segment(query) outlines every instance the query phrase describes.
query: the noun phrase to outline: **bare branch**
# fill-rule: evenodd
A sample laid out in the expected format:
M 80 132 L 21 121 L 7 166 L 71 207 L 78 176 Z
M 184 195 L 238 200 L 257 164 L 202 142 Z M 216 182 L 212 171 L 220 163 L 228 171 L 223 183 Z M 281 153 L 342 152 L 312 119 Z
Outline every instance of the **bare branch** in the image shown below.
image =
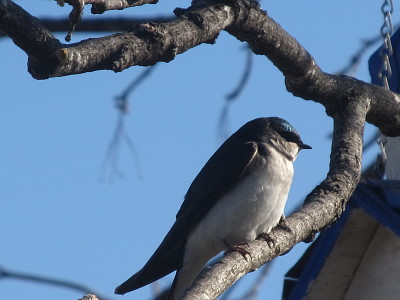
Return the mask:
M 253 66 L 253 52 L 251 51 L 246 47 L 246 60 L 245 67 L 243 71 L 242 75 L 236 87 L 227 96 L 226 94 L 226 99 L 227 101 L 231 101 L 237 98 L 243 90 L 250 78 L 250 74 Z
M 4 31 L 13 41 L 14 43 L 28 54 L 28 72 L 29 70 L 29 65 L 44 64 L 49 68 L 57 64 L 58 59 L 54 56 L 54 52 L 61 47 L 61 43 L 42 25 L 38 19 L 30 15 L 19 6 L 8 0 L 0 0 L 0 30 Z
M 83 285 L 65 280 L 60 280 L 42 276 L 24 273 L 16 272 L 4 269 L 3 267 L 0 267 L 0 279 L 6 278 L 26 281 L 35 282 L 43 284 L 53 285 L 71 289 L 88 294 L 94 294 L 95 292 L 87 287 Z M 106 300 L 107 298 L 103 296 L 99 298 Z
M 154 65 L 150 67 L 143 70 L 140 75 L 133 80 L 124 90 L 120 95 L 116 97 L 118 102 L 118 107 L 122 110 L 126 112 L 129 109 L 128 100 L 129 95 L 137 88 L 138 88 L 143 81 L 149 77 L 151 73 L 155 70 L 156 65 Z
M 66 37 L 65 38 L 65 39 L 68 43 L 71 39 L 72 34 L 77 24 L 81 19 L 83 13 L 84 5 L 85 5 L 84 0 L 64 0 L 68 3 L 74 7 L 69 15 L 70 24 L 68 32 Z
M 158 0 L 64 0 L 64 2 L 69 4 L 73 7 L 71 12 L 69 16 L 70 24 L 68 32 L 65 40 L 69 42 L 71 39 L 72 34 L 75 29 L 76 25 L 80 22 L 83 12 L 84 6 L 87 4 L 92 4 L 92 10 L 91 10 L 93 14 L 102 14 L 105 10 L 122 9 L 129 7 L 138 6 L 145 4 L 154 4 L 158 2 Z
M 78 26 L 76 27 L 75 32 L 121 32 L 129 30 L 137 24 L 149 22 L 154 23 L 162 23 L 171 21 L 176 19 L 176 17 L 172 15 L 168 15 L 166 16 L 155 16 L 150 18 L 140 17 L 117 17 L 102 19 L 93 18 L 81 20 Z M 68 19 L 40 18 L 41 23 L 46 27 L 52 32 L 66 32 L 68 28 Z
M 347 65 L 346 65 L 341 69 L 336 72 L 335 71 L 335 75 L 343 75 L 354 76 L 357 70 L 363 56 L 367 51 L 367 50 L 380 41 L 382 41 L 382 37 L 379 33 L 379 35 L 375 36 L 374 37 L 362 40 L 360 48 L 352 55 Z M 394 27 L 394 31 L 395 31 L 399 28 L 400 24 L 395 24 Z
M 63 76 L 105 69 L 109 69 L 118 72 L 134 65 L 150 66 L 159 61 L 169 62 L 178 54 L 182 53 L 202 43 L 213 43 L 219 32 L 233 21 L 233 12 L 225 5 L 216 5 L 185 11 L 179 10 L 179 19 L 170 22 L 158 24 L 150 23 L 137 25 L 130 33 L 117 34 L 101 38 L 88 40 L 72 45 L 63 45 L 43 26 L 34 18 L 28 14 L 21 8 L 8 0 L 0 0 L 0 15 L 4 15 L 0 21 L 0 28 L 10 36 L 16 44 L 28 54 L 28 69 L 34 78 L 41 79 L 52 77 Z M 33 36 L 27 44 L 24 38 L 26 34 Z M 40 43 L 35 42 L 36 37 Z M 21 29 L 25 34 L 21 35 Z M 42 39 L 44 35 L 48 39 Z
M 229 137 L 229 133 L 228 126 L 229 116 L 229 112 L 232 102 L 238 98 L 241 93 L 244 89 L 249 80 L 253 64 L 253 52 L 246 46 L 246 58 L 245 67 L 243 71 L 242 75 L 237 85 L 225 98 L 225 103 L 221 111 L 219 119 L 218 132 L 219 137 L 223 140 Z
M 96 18 L 88 18 L 81 20 L 75 29 L 75 32 L 109 32 L 113 33 L 126 31 L 130 29 L 135 25 L 141 23 L 149 22 L 158 23 L 168 22 L 176 19 L 175 16 L 169 15 L 163 16 L 159 16 L 147 17 L 114 17 L 98 19 Z M 60 19 L 62 18 L 39 18 L 41 24 L 45 26 L 49 30 L 53 33 L 58 32 L 67 32 L 69 25 L 69 18 Z M 8 36 L 5 33 L 0 31 L 0 37 Z
M 382 88 L 350 77 L 342 76 L 337 76 L 322 72 L 313 58 L 299 43 L 279 26 L 274 20 L 270 18 L 259 8 L 258 3 L 248 0 L 242 0 L 237 3 L 239 15 L 233 25 L 227 28 L 227 31 L 242 41 L 246 41 L 256 54 L 264 55 L 276 65 L 285 76 L 287 89 L 296 96 L 317 102 L 325 106 L 328 115 L 335 117 L 343 109 L 342 105 L 351 100 L 364 100 L 359 106 L 366 106 L 368 110 L 367 121 L 380 128 L 385 135 L 392 136 L 400 135 L 400 99 L 398 95 Z
M 94 14 L 101 14 L 108 10 L 120 10 L 131 7 L 144 5 L 147 4 L 154 4 L 158 3 L 158 0 L 84 0 L 91 3 L 92 4 L 91 13 Z
M 84 5 L 92 4 L 91 13 L 94 14 L 101 14 L 108 10 L 120 10 L 131 7 L 139 6 L 147 4 L 156 4 L 159 0 L 78 0 L 83 2 L 83 6 Z M 64 0 L 61 2 L 64 2 L 74 6 L 77 0 Z
M 155 65 L 143 70 L 140 75 L 133 80 L 125 89 L 121 94 L 116 97 L 116 105 L 119 114 L 118 117 L 117 124 L 107 150 L 106 156 L 104 160 L 102 173 L 106 173 L 108 168 L 110 175 L 110 182 L 115 175 L 118 177 L 123 177 L 122 173 L 119 169 L 119 159 L 118 155 L 121 142 L 125 144 L 135 162 L 138 178 L 143 178 L 143 176 L 138 153 L 134 141 L 130 136 L 125 127 L 125 118 L 129 110 L 128 96 L 133 93 L 133 91 L 155 70 Z

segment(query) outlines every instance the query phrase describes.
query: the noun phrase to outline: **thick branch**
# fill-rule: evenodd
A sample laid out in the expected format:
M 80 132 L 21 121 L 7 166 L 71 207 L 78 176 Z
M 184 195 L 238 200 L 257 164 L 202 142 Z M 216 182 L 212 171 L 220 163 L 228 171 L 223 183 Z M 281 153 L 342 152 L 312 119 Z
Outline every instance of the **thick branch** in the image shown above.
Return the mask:
M 338 99 L 350 98 L 357 94 L 369 98 L 370 110 L 366 120 L 380 128 L 383 133 L 389 136 L 397 135 L 400 122 L 398 95 L 380 88 L 348 77 L 333 76 L 322 72 L 310 54 L 292 37 L 262 11 L 257 2 L 247 0 L 235 2 L 234 5 L 211 5 L 205 8 L 193 9 L 185 12 L 176 20 L 159 24 L 150 23 L 138 25 L 129 33 L 113 35 L 97 39 L 92 39 L 71 45 L 63 45 L 36 19 L 8 0 L 0 0 L 0 27 L 29 55 L 28 68 L 33 77 L 40 79 L 58 76 L 62 76 L 104 69 L 119 71 L 134 65 L 148 66 L 158 61 L 170 61 L 174 56 L 202 43 L 211 41 L 223 29 L 227 27 L 227 31 L 243 41 L 247 41 L 255 53 L 265 55 L 286 75 L 287 89 L 297 96 L 316 101 L 324 105 L 329 115 L 334 115 Z
M 43 68 L 48 68 L 57 64 L 57 60 L 53 54 L 55 50 L 60 48 L 61 44 L 46 28 L 41 25 L 40 21 L 36 18 L 31 16 L 20 7 L 9 0 L 0 0 L 0 30 L 4 31 L 12 39 L 14 43 L 28 54 L 28 71 L 30 65 L 41 64 Z
M 34 78 L 40 79 L 81 73 L 105 69 L 110 69 L 118 72 L 134 65 L 148 66 L 160 61 L 169 62 L 178 54 L 182 53 L 202 43 L 213 43 L 218 33 L 233 21 L 233 11 L 224 5 L 216 5 L 185 11 L 179 10 L 180 15 L 177 20 L 159 24 L 149 23 L 137 25 L 128 33 L 118 34 L 96 39 L 91 39 L 71 45 L 63 45 L 44 27 L 38 21 L 9 0 L 0 0 L 0 16 L 3 15 L 0 21 L 0 29 L 7 33 L 29 56 L 29 70 Z M 38 36 L 40 42 L 42 34 L 48 36 L 47 43 L 41 47 L 41 51 L 37 51 L 37 43 L 34 39 Z M 32 37 L 27 44 L 24 39 L 27 35 Z
M 398 95 L 380 87 L 357 80 L 351 77 L 337 76 L 322 72 L 312 56 L 291 36 L 261 10 L 255 1 L 238 1 L 237 21 L 227 28 L 228 32 L 242 41 L 248 42 L 252 50 L 257 54 L 264 55 L 276 65 L 286 77 L 287 89 L 296 96 L 315 101 L 324 105 L 329 115 L 333 116 L 338 113 L 337 109 L 343 101 L 354 98 L 362 98 L 366 100 L 361 105 L 370 106 L 367 117 L 367 121 L 379 127 L 384 134 L 390 136 L 400 135 L 400 99 Z

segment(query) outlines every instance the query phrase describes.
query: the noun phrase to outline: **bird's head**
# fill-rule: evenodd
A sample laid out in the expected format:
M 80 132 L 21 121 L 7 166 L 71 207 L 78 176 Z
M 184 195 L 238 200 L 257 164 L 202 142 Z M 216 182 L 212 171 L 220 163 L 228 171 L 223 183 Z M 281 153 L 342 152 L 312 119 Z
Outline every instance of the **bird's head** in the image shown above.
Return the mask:
M 284 119 L 277 117 L 270 117 L 266 118 L 258 118 L 247 123 L 242 127 L 247 127 L 247 135 L 253 140 L 270 144 L 286 155 L 292 160 L 296 158 L 299 151 L 303 149 L 311 149 L 311 147 L 303 142 L 298 133 L 292 125 Z

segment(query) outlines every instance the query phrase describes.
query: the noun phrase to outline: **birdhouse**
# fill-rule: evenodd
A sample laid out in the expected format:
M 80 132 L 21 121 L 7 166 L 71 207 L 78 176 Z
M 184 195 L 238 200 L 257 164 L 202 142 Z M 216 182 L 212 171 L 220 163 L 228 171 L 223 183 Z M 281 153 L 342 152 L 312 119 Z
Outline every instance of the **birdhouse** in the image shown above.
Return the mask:
M 286 274 L 282 300 L 297 300 L 301 299 L 314 300 L 326 299 L 337 300 L 399 299 L 400 289 L 400 181 L 390 180 L 374 180 L 367 183 L 360 183 L 351 198 L 344 213 L 338 221 L 328 229 L 321 233 L 300 259 Z

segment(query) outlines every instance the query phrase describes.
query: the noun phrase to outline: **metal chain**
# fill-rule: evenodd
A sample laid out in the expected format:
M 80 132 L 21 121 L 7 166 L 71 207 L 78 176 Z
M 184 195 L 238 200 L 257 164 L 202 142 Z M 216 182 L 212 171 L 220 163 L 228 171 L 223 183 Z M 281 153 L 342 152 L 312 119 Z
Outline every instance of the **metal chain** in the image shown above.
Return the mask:
M 380 30 L 383 40 L 383 45 L 380 50 L 380 54 L 382 61 L 382 65 L 377 76 L 381 79 L 383 87 L 389 91 L 389 79 L 392 74 L 390 63 L 390 58 L 393 54 L 393 50 L 390 37 L 393 32 L 393 27 L 392 20 L 391 16 L 393 12 L 393 0 L 385 0 L 381 8 L 384 18 L 384 22 Z M 378 140 L 378 143 L 381 149 L 381 152 L 375 164 L 375 172 L 379 178 L 384 178 L 386 171 L 386 164 L 387 156 L 385 148 L 385 144 L 387 143 L 387 137 L 381 134 Z
M 381 151 L 376 160 L 374 167 L 374 171 L 378 178 L 382 179 L 385 177 L 386 171 L 387 154 L 386 153 L 385 146 L 387 142 L 387 137 L 385 136 L 381 133 L 379 138 L 377 142 L 379 146 Z
M 380 51 L 380 55 L 382 59 L 382 66 L 377 76 L 382 80 L 383 88 L 389 89 L 389 85 L 388 81 L 392 74 L 392 71 L 390 65 L 390 58 L 393 54 L 393 50 L 390 37 L 393 32 L 393 27 L 392 20 L 391 16 L 393 12 L 393 0 L 385 0 L 381 8 L 384 18 L 384 22 L 380 30 L 382 37 L 384 41 L 383 45 Z

